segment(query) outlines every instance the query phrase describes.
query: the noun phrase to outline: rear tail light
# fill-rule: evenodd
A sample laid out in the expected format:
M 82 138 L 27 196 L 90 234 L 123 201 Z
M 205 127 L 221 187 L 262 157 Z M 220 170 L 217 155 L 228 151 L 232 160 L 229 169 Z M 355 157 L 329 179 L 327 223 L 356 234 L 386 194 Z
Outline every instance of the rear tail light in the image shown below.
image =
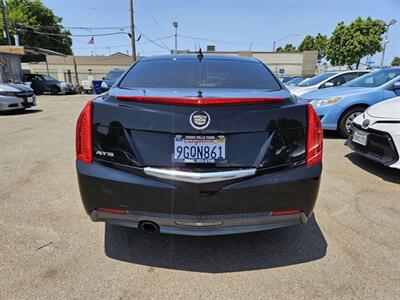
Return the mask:
M 287 215 L 301 213 L 301 210 L 286 210 L 282 211 L 274 211 L 272 212 L 272 216 L 283 215 Z
M 108 208 L 96 208 L 96 210 L 106 212 L 118 214 L 127 214 L 127 210 L 120 209 Z
M 124 101 L 129 101 L 145 103 L 164 104 L 169 105 L 192 106 L 199 106 L 197 105 L 206 106 L 236 105 L 253 104 L 270 103 L 277 102 L 281 102 L 286 99 L 280 97 L 270 98 L 211 98 L 181 97 L 164 97 L 142 96 L 116 96 L 117 100 Z
M 92 163 L 93 156 L 92 151 L 92 115 L 93 105 L 91 101 L 86 104 L 86 105 L 82 111 L 77 121 L 76 130 L 76 159 L 81 162 L 89 164 Z
M 322 160 L 323 140 L 323 131 L 321 123 L 319 118 L 311 104 L 308 104 L 307 112 L 308 116 L 307 128 L 307 137 L 306 158 L 306 162 L 308 168 L 315 164 L 320 162 Z

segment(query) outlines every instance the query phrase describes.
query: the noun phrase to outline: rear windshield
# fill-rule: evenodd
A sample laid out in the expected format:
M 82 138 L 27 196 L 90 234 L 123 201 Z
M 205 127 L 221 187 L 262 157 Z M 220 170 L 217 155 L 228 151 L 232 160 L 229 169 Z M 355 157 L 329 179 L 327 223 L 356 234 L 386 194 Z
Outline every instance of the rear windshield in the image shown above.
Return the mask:
M 138 62 L 128 73 L 121 82 L 119 87 L 126 88 L 160 87 L 177 88 L 228 88 L 251 89 L 281 89 L 281 87 L 271 73 L 263 64 L 256 62 L 250 62 L 227 60 L 204 59 L 200 61 L 196 59 L 171 59 L 169 60 L 143 60 Z

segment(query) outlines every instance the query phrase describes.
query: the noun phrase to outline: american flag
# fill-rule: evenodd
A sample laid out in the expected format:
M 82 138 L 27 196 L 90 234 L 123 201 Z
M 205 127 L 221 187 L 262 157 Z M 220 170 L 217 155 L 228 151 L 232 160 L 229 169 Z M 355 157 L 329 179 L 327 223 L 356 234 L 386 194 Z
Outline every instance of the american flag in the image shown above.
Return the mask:
M 91 45 L 95 44 L 94 37 L 92 36 L 90 40 L 88 42 L 89 45 Z

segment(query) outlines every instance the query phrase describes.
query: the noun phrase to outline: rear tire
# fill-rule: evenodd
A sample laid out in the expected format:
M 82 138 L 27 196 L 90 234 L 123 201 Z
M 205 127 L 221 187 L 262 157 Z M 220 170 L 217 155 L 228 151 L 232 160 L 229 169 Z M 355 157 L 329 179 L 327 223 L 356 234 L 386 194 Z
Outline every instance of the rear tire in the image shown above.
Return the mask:
M 339 134 L 342 138 L 347 138 L 350 134 L 351 127 L 352 123 L 357 116 L 361 114 L 365 111 L 366 107 L 360 106 L 355 106 L 346 111 L 341 117 L 338 130 Z

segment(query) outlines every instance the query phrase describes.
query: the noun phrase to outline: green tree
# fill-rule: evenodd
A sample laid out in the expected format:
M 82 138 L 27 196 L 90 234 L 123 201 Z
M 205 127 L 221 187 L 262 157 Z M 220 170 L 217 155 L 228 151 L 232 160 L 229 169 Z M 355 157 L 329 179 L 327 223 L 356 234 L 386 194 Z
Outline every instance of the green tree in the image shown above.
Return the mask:
M 303 51 L 310 51 L 315 50 L 315 41 L 314 37 L 310 35 L 306 35 L 305 37 L 298 47 L 298 50 L 302 52 Z
M 315 48 L 314 50 L 318 51 L 318 59 L 319 61 L 326 56 L 326 51 L 328 44 L 328 39 L 326 35 L 323 35 L 321 34 L 319 32 L 315 38 Z
M 301 43 L 298 48 L 299 51 L 318 51 L 318 59 L 319 61 L 323 58 L 325 57 L 326 50 L 328 39 L 326 35 L 321 35 L 323 34 L 318 33 L 316 37 L 314 37 L 310 35 L 305 36 L 305 37 Z
M 382 35 L 386 29 L 383 22 L 380 20 L 373 20 L 369 17 L 364 20 L 360 17 L 359 17 L 347 26 L 342 21 L 338 24 L 327 44 L 326 51 L 326 56 L 330 63 L 335 66 L 342 65 L 347 65 L 351 70 L 353 64 L 356 64 L 356 68 L 358 69 L 361 58 L 367 55 L 372 55 L 382 50 L 381 43 L 382 45 Z
M 400 66 L 400 57 L 396 57 L 398 56 L 394 57 L 391 63 L 392 66 Z
M 52 10 L 47 7 L 39 0 L 7 0 L 6 5 L 8 13 L 10 32 L 11 37 L 12 35 L 17 34 L 20 40 L 20 44 L 26 46 L 40 47 L 60 52 L 66 54 L 72 54 L 72 42 L 69 31 L 64 29 L 61 24 L 62 18 L 55 15 Z M 5 39 L 1 37 L 0 41 L 3 45 L 6 43 Z
M 278 47 L 276 50 L 276 52 L 294 52 L 296 51 L 296 47 L 291 44 L 286 44 L 285 47 L 281 48 L 283 47 Z

